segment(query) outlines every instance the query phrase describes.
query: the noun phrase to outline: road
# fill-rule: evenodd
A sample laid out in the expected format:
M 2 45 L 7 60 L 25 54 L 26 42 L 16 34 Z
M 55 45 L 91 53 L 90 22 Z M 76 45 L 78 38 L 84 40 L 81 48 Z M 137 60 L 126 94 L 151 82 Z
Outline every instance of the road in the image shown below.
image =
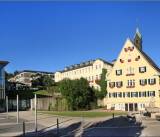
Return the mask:
M 48 137 L 53 136 L 51 137 L 56 136 L 57 132 L 56 123 L 57 117 L 59 120 L 59 131 L 58 129 L 59 136 L 64 137 L 80 136 L 87 137 L 85 136 L 96 137 L 100 136 L 103 137 L 108 137 L 112 136 L 121 137 L 127 137 L 125 136 L 132 137 L 130 136 L 139 137 L 148 137 L 152 136 L 159 137 L 160 135 L 160 121 L 157 121 L 149 118 L 145 119 L 142 120 L 142 124 L 137 121 L 136 122 L 130 121 L 128 121 L 126 117 L 122 116 L 118 117 L 115 117 L 113 120 L 111 117 L 95 118 L 83 118 L 85 119 L 80 118 L 64 117 L 59 117 L 50 115 L 42 114 L 38 114 L 38 131 L 37 133 L 33 132 L 35 131 L 34 118 L 34 113 L 31 111 L 24 111 L 19 113 L 20 115 L 20 121 L 18 125 L 16 122 L 16 114 L 15 112 L 11 112 L 9 113 L 9 117 L 7 120 L 5 113 L 0 113 L 0 136 L 17 136 L 22 135 L 23 127 L 21 122 L 25 121 L 26 129 L 26 136 L 46 136 Z

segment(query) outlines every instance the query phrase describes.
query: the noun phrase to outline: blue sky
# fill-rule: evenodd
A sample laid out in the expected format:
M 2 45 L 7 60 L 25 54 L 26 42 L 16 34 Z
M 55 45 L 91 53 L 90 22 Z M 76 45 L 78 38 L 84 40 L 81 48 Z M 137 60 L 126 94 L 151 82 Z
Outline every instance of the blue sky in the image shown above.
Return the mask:
M 66 66 L 97 58 L 102 58 L 108 61 L 115 59 L 118 55 L 127 37 L 133 38 L 137 26 L 138 26 L 143 37 L 143 50 L 160 66 L 160 56 L 159 51 L 160 47 L 160 2 L 83 2 L 29 2 L 22 2 L 24 3 L 16 2 L 0 2 L 0 60 L 7 60 L 11 63 L 6 67 L 7 71 L 12 72 L 16 70 L 32 69 L 33 70 L 52 71 L 61 70 Z

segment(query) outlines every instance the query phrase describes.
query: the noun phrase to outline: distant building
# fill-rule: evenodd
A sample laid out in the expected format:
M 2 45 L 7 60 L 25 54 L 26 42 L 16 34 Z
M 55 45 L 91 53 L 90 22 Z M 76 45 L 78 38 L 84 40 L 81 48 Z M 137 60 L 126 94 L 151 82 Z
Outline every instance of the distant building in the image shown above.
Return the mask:
M 100 88 L 98 84 L 95 82 L 98 80 L 100 80 L 102 72 L 102 69 L 106 69 L 108 75 L 111 70 L 113 65 L 113 64 L 110 63 L 102 59 L 95 59 L 97 60 L 92 60 L 80 63 L 81 64 L 77 64 L 70 66 L 66 67 L 64 70 L 55 72 L 55 82 L 61 81 L 62 80 L 66 78 L 68 78 L 72 80 L 75 79 L 80 79 L 82 77 L 88 80 L 90 85 L 91 86 L 96 87 L 94 88 L 98 89 Z
M 4 107 L 5 97 L 5 72 L 4 67 L 10 62 L 6 61 L 0 61 L 0 103 L 1 101 L 0 106 L 0 111 L 4 111 Z
M 15 92 L 19 90 L 25 90 L 23 91 L 30 89 L 28 88 L 30 87 L 25 84 L 17 82 L 12 82 L 8 81 L 7 83 L 6 81 L 6 94 L 8 94 L 14 91 Z
M 30 70 L 22 70 L 24 71 L 19 71 L 18 74 L 17 74 L 13 77 L 8 80 L 8 81 L 12 82 L 16 82 L 24 84 L 28 86 L 32 86 L 32 81 L 31 83 L 32 79 L 37 79 L 35 78 L 39 76 L 37 75 L 48 75 L 53 77 L 53 81 L 54 79 L 54 73 L 52 72 L 36 71 Z

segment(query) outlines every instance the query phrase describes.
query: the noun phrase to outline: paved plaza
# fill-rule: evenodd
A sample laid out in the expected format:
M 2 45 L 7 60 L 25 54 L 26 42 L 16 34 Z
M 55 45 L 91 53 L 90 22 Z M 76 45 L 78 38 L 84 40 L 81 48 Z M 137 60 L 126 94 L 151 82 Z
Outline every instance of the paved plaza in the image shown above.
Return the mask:
M 10 112 L 8 118 L 7 118 L 5 113 L 0 113 L 0 136 L 22 136 L 23 134 L 23 127 L 22 125 L 23 121 L 25 122 L 26 136 L 43 136 L 52 137 L 57 136 L 57 134 L 62 137 L 82 136 L 85 137 L 99 137 L 97 136 L 106 137 L 116 136 L 123 137 L 127 136 L 129 137 L 133 136 L 134 137 L 150 137 L 155 136 L 159 137 L 160 135 L 159 128 L 160 130 L 160 121 L 158 121 L 148 118 L 143 118 L 137 119 L 139 120 L 135 122 L 133 121 L 128 121 L 128 120 L 125 116 L 121 116 L 115 117 L 113 120 L 111 117 L 95 118 L 91 118 L 65 117 L 55 116 L 44 114 L 38 114 L 38 131 L 37 133 L 33 132 L 35 131 L 34 116 L 34 112 L 30 111 L 23 111 L 19 113 L 20 118 L 19 123 L 18 125 L 16 122 L 16 112 Z M 57 117 L 59 120 L 59 130 L 57 130 L 56 125 Z

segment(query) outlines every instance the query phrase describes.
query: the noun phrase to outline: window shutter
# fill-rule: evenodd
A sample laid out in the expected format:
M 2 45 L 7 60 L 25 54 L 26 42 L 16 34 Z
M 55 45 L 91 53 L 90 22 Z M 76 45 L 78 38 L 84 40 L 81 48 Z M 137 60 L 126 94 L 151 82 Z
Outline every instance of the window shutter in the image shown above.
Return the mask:
M 147 84 L 147 79 L 145 79 L 145 84 Z
M 139 80 L 140 86 L 141 84 L 141 80 Z
M 150 79 L 148 79 L 148 84 L 150 84 Z
M 156 84 L 156 79 L 154 77 L 154 84 Z

